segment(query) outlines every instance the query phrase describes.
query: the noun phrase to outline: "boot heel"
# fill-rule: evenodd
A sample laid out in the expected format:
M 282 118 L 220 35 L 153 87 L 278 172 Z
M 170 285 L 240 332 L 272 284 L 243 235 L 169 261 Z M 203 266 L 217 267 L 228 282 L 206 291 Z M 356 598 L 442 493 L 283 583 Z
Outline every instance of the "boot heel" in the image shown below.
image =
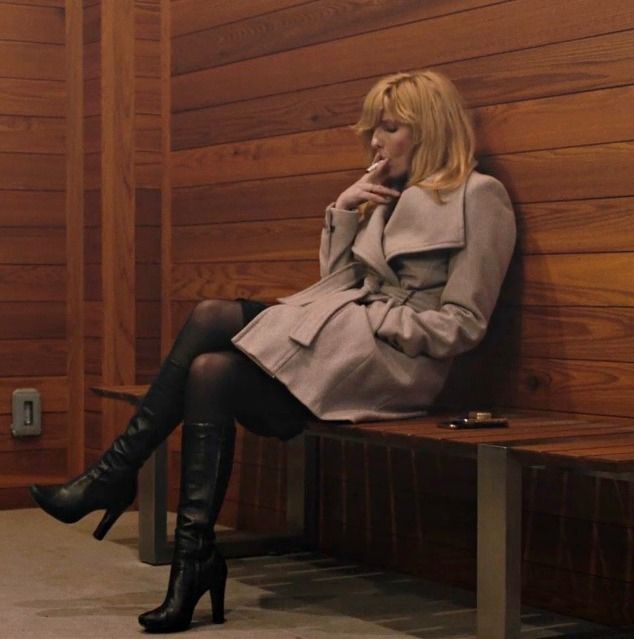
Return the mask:
M 124 504 L 122 505 L 118 505 L 107 510 L 93 533 L 93 537 L 98 540 L 103 540 L 103 539 L 113 525 L 125 510 L 128 507 Z
M 225 622 L 224 611 L 224 604 L 227 575 L 227 568 L 226 563 L 223 559 L 215 575 L 212 573 L 213 577 L 210 589 L 210 595 L 212 610 L 212 622 L 215 624 L 221 624 Z

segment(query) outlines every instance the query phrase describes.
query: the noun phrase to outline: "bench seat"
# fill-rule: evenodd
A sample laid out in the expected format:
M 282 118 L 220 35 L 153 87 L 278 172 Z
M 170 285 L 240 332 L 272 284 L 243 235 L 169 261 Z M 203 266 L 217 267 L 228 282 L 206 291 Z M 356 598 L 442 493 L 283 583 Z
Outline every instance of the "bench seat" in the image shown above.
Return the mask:
M 315 540 L 318 476 L 318 438 L 323 437 L 362 441 L 379 445 L 405 448 L 476 459 L 478 470 L 478 526 L 477 575 L 478 639 L 518 639 L 520 630 L 520 600 L 522 467 L 547 465 L 634 481 L 634 430 L 631 426 L 599 420 L 595 421 L 532 413 L 505 413 L 509 420 L 509 428 L 455 430 L 438 428 L 439 415 L 403 420 L 353 424 L 316 421 L 309 422 L 303 434 L 288 442 L 287 466 L 288 488 L 287 517 L 290 533 L 303 533 L 305 539 Z M 99 386 L 92 389 L 101 396 L 136 404 L 146 391 L 148 386 Z M 159 505 L 155 493 L 145 507 L 140 500 L 140 523 L 147 511 L 155 535 L 157 519 L 166 508 L 164 495 Z M 166 474 L 165 456 L 140 482 L 140 492 L 153 481 L 160 481 Z M 149 529 L 140 530 L 140 550 Z

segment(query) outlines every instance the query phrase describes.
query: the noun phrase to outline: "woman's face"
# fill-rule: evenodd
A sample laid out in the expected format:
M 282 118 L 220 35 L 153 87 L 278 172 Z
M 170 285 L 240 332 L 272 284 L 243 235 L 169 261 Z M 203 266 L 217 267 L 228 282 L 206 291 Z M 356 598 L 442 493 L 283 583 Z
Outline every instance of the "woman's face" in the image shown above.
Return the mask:
M 388 177 L 392 179 L 403 177 L 409 172 L 415 145 L 410 127 L 385 114 L 373 132 L 371 140 L 371 146 L 376 155 L 374 160 L 388 159 Z

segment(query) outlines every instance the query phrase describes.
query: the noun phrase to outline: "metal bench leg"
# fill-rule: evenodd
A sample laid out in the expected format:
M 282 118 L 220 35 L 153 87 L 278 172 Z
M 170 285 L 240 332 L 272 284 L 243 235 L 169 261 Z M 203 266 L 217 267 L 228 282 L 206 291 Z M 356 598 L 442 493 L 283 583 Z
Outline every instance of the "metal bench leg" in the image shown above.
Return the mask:
M 310 545 L 315 545 L 317 522 L 316 514 L 317 506 L 318 477 L 317 458 L 319 441 L 317 437 L 304 433 L 287 442 L 287 502 L 286 509 L 288 535 L 297 536 Z
M 167 444 L 163 443 L 146 462 L 139 475 L 138 492 L 139 516 L 139 559 L 143 562 L 155 565 L 170 563 L 172 551 L 167 541 Z
M 513 456 L 510 450 L 502 446 L 480 445 L 478 451 L 478 536 L 477 561 L 477 639 L 518 639 L 520 631 L 521 565 L 521 507 L 522 487 L 521 466 Z

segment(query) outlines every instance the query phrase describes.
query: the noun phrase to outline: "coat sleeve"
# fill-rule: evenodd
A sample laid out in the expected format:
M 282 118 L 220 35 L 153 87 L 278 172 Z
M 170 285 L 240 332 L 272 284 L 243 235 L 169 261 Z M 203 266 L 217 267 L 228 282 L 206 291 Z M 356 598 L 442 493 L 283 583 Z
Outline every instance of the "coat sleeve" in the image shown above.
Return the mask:
M 326 208 L 323 230 L 322 228 L 319 256 L 320 262 L 320 276 L 324 277 L 354 261 L 351 248 L 359 226 L 359 214 L 357 210 L 350 210 L 338 209 L 331 205 Z
M 473 185 L 468 184 L 465 194 L 465 246 L 452 254 L 448 263 L 448 279 L 441 294 L 439 309 L 418 312 L 409 306 L 403 305 L 391 308 L 375 334 L 412 358 L 422 353 L 435 358 L 448 358 L 469 350 L 483 338 L 513 252 L 516 236 L 514 213 L 507 192 L 500 182 L 489 176 Z

